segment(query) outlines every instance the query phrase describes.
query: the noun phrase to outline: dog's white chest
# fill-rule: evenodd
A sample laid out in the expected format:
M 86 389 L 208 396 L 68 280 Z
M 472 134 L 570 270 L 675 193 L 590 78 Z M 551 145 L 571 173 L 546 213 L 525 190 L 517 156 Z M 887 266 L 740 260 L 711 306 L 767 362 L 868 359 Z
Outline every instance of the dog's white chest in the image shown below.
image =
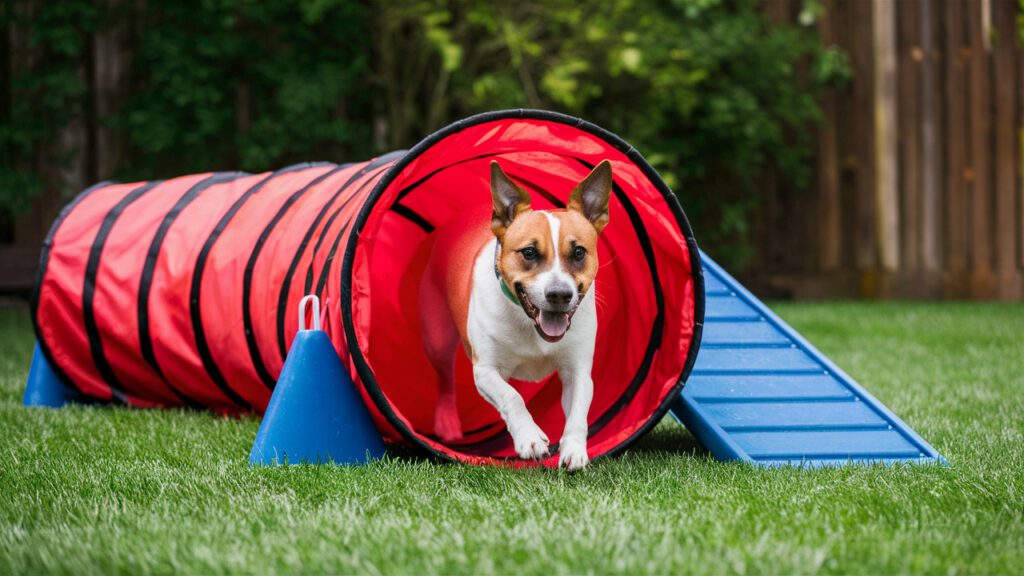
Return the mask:
M 536 359 L 532 359 L 528 362 L 520 363 L 520 365 L 513 370 L 509 377 L 518 380 L 532 382 L 536 382 L 545 379 L 557 370 L 557 366 L 553 363 L 538 363 Z

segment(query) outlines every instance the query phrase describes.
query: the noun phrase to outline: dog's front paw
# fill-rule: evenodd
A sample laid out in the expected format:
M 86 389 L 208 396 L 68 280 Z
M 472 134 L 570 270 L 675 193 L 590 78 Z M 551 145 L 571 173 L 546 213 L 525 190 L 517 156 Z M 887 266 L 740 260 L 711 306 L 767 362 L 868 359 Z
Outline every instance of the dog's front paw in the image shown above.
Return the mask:
M 543 431 L 534 423 L 530 423 L 519 428 L 513 435 L 515 450 L 520 458 L 528 460 L 541 460 L 545 458 L 549 455 L 549 439 Z
M 576 471 L 588 466 L 589 460 L 585 442 L 569 441 L 563 439 L 560 450 L 559 465 L 569 471 Z

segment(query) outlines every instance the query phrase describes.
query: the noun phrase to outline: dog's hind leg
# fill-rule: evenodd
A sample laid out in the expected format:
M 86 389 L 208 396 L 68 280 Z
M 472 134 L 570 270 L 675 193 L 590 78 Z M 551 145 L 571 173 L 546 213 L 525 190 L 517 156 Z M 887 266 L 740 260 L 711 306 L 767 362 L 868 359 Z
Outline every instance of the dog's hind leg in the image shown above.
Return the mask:
M 440 380 L 439 394 L 434 413 L 434 434 L 446 443 L 462 439 L 462 427 L 456 404 L 456 363 L 461 343 L 460 335 L 445 298 L 436 285 L 426 278 L 420 289 L 421 333 L 425 351 Z
M 435 409 L 434 418 L 434 424 L 435 434 L 446 442 L 456 441 L 462 439 L 462 427 L 457 408 L 455 384 L 455 355 L 457 351 L 457 345 L 450 356 L 451 360 L 445 363 L 445 367 L 439 370 L 442 384 Z

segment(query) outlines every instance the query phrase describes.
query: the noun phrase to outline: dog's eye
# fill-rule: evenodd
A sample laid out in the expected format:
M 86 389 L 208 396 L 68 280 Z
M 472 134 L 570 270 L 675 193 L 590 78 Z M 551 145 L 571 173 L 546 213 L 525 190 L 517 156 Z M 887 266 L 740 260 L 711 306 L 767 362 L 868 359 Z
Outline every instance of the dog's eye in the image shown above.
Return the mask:
M 529 261 L 533 261 L 538 259 L 540 255 L 538 250 L 534 247 L 530 246 L 529 247 L 523 248 L 520 252 L 525 260 Z
M 587 253 L 586 249 L 581 246 L 577 246 L 573 248 L 572 256 L 575 261 L 580 262 L 584 260 Z

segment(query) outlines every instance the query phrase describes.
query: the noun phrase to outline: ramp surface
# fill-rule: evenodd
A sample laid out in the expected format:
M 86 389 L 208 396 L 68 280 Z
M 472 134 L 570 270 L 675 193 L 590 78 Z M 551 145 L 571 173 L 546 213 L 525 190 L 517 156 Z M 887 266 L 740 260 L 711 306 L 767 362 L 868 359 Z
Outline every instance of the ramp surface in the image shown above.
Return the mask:
M 862 462 L 945 462 L 941 455 L 903 422 L 702 252 L 706 293 L 705 323 L 701 347 L 691 376 L 670 412 L 719 460 L 741 460 L 765 466 L 790 465 L 820 466 Z

